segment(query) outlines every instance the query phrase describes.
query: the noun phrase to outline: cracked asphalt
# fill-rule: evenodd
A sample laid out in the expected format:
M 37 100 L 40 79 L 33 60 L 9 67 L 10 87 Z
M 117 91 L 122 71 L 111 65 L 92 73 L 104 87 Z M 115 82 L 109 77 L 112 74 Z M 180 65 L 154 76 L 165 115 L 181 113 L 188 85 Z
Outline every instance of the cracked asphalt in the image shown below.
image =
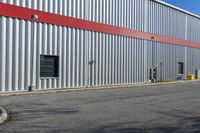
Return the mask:
M 192 83 L 169 84 L 171 85 L 151 86 L 139 87 L 115 89 L 90 91 L 80 92 L 60 93 L 26 96 L 0 97 L 0 104 L 8 109 L 12 112 L 12 116 L 11 121 L 3 125 L 0 125 L 0 133 L 22 133 L 26 132 L 39 133 L 57 133 L 61 132 L 66 133 L 74 132 L 81 133 L 79 132 L 88 133 L 137 133 L 171 133 L 175 132 L 180 133 L 200 133 L 200 82 L 191 82 Z

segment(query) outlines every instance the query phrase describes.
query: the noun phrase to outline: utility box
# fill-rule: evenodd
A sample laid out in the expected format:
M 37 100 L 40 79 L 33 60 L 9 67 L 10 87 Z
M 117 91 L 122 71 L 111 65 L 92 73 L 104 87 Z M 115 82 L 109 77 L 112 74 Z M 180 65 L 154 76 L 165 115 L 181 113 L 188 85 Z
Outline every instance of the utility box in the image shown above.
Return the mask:
M 200 69 L 196 69 L 195 72 L 195 77 L 196 79 L 200 79 Z

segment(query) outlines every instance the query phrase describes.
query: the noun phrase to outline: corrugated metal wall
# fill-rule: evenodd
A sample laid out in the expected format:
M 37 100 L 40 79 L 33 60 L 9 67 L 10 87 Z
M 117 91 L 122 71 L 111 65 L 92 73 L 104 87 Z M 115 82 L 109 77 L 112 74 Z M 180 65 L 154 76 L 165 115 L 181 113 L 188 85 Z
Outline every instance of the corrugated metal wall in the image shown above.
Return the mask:
M 108 35 L 102 33 L 98 33 L 90 32 L 89 37 L 89 59 L 90 61 L 94 61 L 94 64 L 90 65 L 89 68 L 89 84 L 92 85 L 101 85 L 118 84 L 137 83 L 141 82 L 140 83 L 145 81 L 145 69 L 144 54 L 144 49 L 145 41 L 131 38 L 118 36 Z
M 194 72 L 195 69 L 200 67 L 198 56 L 200 55 L 200 49 L 191 48 L 142 40 L 137 39 L 82 30 L 46 24 L 37 23 L 16 19 L 0 17 L 0 74 L 0 88 L 2 92 L 9 91 L 14 91 L 27 90 L 28 86 L 35 85 L 37 89 L 76 87 L 108 85 L 115 84 L 142 83 L 148 81 L 148 68 L 155 65 L 158 69 L 158 80 L 163 80 L 176 79 L 177 69 L 178 62 L 184 62 L 187 66 L 187 72 Z M 200 41 L 198 37 L 200 33 L 197 29 L 200 28 L 199 19 L 157 3 L 151 0 L 71 0 L 42 0 L 34 0 L 30 1 L 24 0 L 0 0 L 2 2 L 13 4 L 40 10 L 74 17 L 117 26 L 149 32 L 174 37 L 196 41 Z M 60 60 L 59 71 L 59 78 L 40 78 L 40 54 L 51 55 L 59 55 Z M 89 62 L 93 62 L 91 65 Z
M 149 67 L 153 66 L 157 67 L 157 75 L 158 79 L 156 80 L 176 80 L 176 76 L 178 73 L 178 62 L 181 62 L 186 63 L 185 60 L 185 47 L 174 45 L 161 43 L 155 42 L 148 42 L 148 65 Z
M 89 20 L 96 22 L 99 22 L 128 28 L 140 30 L 144 30 L 144 6 L 145 0 L 41 0 L 28 0 L 0 0 L 0 2 L 2 2 L 30 8 L 48 12 L 79 18 Z
M 124 37 L 108 35 L 103 33 L 98 33 L 63 27 L 44 24 L 35 24 L 35 38 L 33 38 L 32 32 L 34 26 L 29 22 L 20 20 L 1 17 L 1 21 L 3 29 L 1 33 L 7 33 L 5 34 L 1 34 L 2 39 L 1 52 L 2 53 L 1 60 L 1 74 L 1 87 L 6 89 L 1 91 L 24 90 L 30 86 L 33 80 L 34 85 L 38 88 L 42 88 L 44 89 L 49 88 L 72 87 L 79 87 L 89 85 L 97 85 L 120 84 L 144 82 L 144 41 L 136 39 Z M 39 78 L 40 62 L 40 55 L 44 55 L 59 55 L 60 59 L 60 78 Z M 91 65 L 87 62 L 94 60 L 94 64 Z
M 186 14 L 183 13 L 177 10 L 175 10 L 173 9 L 160 4 L 153 1 L 149 1 L 148 12 L 148 32 L 149 32 L 161 35 L 178 38 L 183 39 L 185 39 L 185 35 L 186 19 Z
M 149 1 L 148 8 L 148 32 L 165 36 L 173 37 L 183 39 L 187 39 L 185 38 L 186 18 L 186 14 L 183 13 L 177 10 L 175 10 L 166 6 L 153 1 Z M 157 68 L 157 72 L 158 80 L 175 80 L 176 78 L 178 66 L 178 62 L 182 62 L 186 63 L 185 54 L 186 56 L 185 47 L 168 44 L 159 43 L 155 42 L 148 42 L 148 65 L 149 67 L 154 66 Z
M 52 88 L 85 86 L 87 82 L 86 71 L 88 63 L 87 42 L 86 36 L 89 32 L 70 28 L 50 25 L 44 24 L 35 24 L 35 31 L 33 28 L 33 23 L 20 20 L 1 17 L 2 28 L 1 35 L 3 39 L 2 41 L 1 50 L 2 55 L 1 58 L 1 67 L 3 67 L 1 70 L 1 88 L 5 88 L 5 91 L 18 90 L 24 90 L 28 88 L 32 83 L 38 88 Z M 60 78 L 48 78 L 40 79 L 39 75 L 40 65 L 40 55 L 59 55 L 60 59 Z M 35 32 L 35 38 L 33 35 L 33 29 Z
M 188 34 L 187 37 L 188 40 L 200 42 L 200 36 L 199 38 L 200 34 L 200 20 L 195 17 L 191 16 L 188 15 L 187 18 L 187 24 L 188 22 L 187 31 Z
M 149 0 L 148 3 L 148 32 L 149 32 L 161 35 L 173 37 L 187 40 L 192 41 L 200 42 L 199 36 L 200 34 L 200 19 L 169 7 L 153 1 Z M 191 48 L 187 47 L 173 45 L 153 42 L 149 42 L 148 49 L 149 54 L 148 52 L 149 57 L 148 62 L 148 66 L 156 66 L 158 69 L 158 79 L 167 80 L 175 80 L 176 78 L 178 67 L 178 62 L 183 62 L 185 65 L 185 75 L 188 73 L 194 73 L 195 69 L 199 69 L 200 68 L 200 64 L 198 62 L 200 61 L 199 57 L 200 49 Z

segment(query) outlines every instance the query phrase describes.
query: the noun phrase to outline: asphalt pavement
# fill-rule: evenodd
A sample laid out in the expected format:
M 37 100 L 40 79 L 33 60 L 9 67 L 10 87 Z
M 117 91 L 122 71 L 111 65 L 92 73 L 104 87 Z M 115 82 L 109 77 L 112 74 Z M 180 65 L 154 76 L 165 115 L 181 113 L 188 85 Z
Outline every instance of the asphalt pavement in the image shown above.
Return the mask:
M 23 133 L 27 132 L 38 133 L 60 133 L 58 132 L 68 133 L 72 132 L 79 133 L 151 133 L 200 133 L 200 82 L 192 82 L 190 83 L 185 83 L 165 85 L 155 86 L 150 86 L 127 88 L 100 90 L 76 92 L 61 93 L 57 93 L 37 95 L 22 96 L 0 97 L 0 105 L 8 109 L 12 112 L 12 116 L 10 122 L 0 126 L 0 133 Z

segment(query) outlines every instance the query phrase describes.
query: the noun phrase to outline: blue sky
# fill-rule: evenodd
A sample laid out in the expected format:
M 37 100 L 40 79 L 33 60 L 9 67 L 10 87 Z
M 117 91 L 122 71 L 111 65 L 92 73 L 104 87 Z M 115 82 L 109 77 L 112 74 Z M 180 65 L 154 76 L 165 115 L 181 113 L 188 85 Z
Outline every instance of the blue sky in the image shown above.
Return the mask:
M 171 4 L 186 10 L 196 14 L 199 15 L 200 15 L 200 0 L 163 0 L 163 1 Z

